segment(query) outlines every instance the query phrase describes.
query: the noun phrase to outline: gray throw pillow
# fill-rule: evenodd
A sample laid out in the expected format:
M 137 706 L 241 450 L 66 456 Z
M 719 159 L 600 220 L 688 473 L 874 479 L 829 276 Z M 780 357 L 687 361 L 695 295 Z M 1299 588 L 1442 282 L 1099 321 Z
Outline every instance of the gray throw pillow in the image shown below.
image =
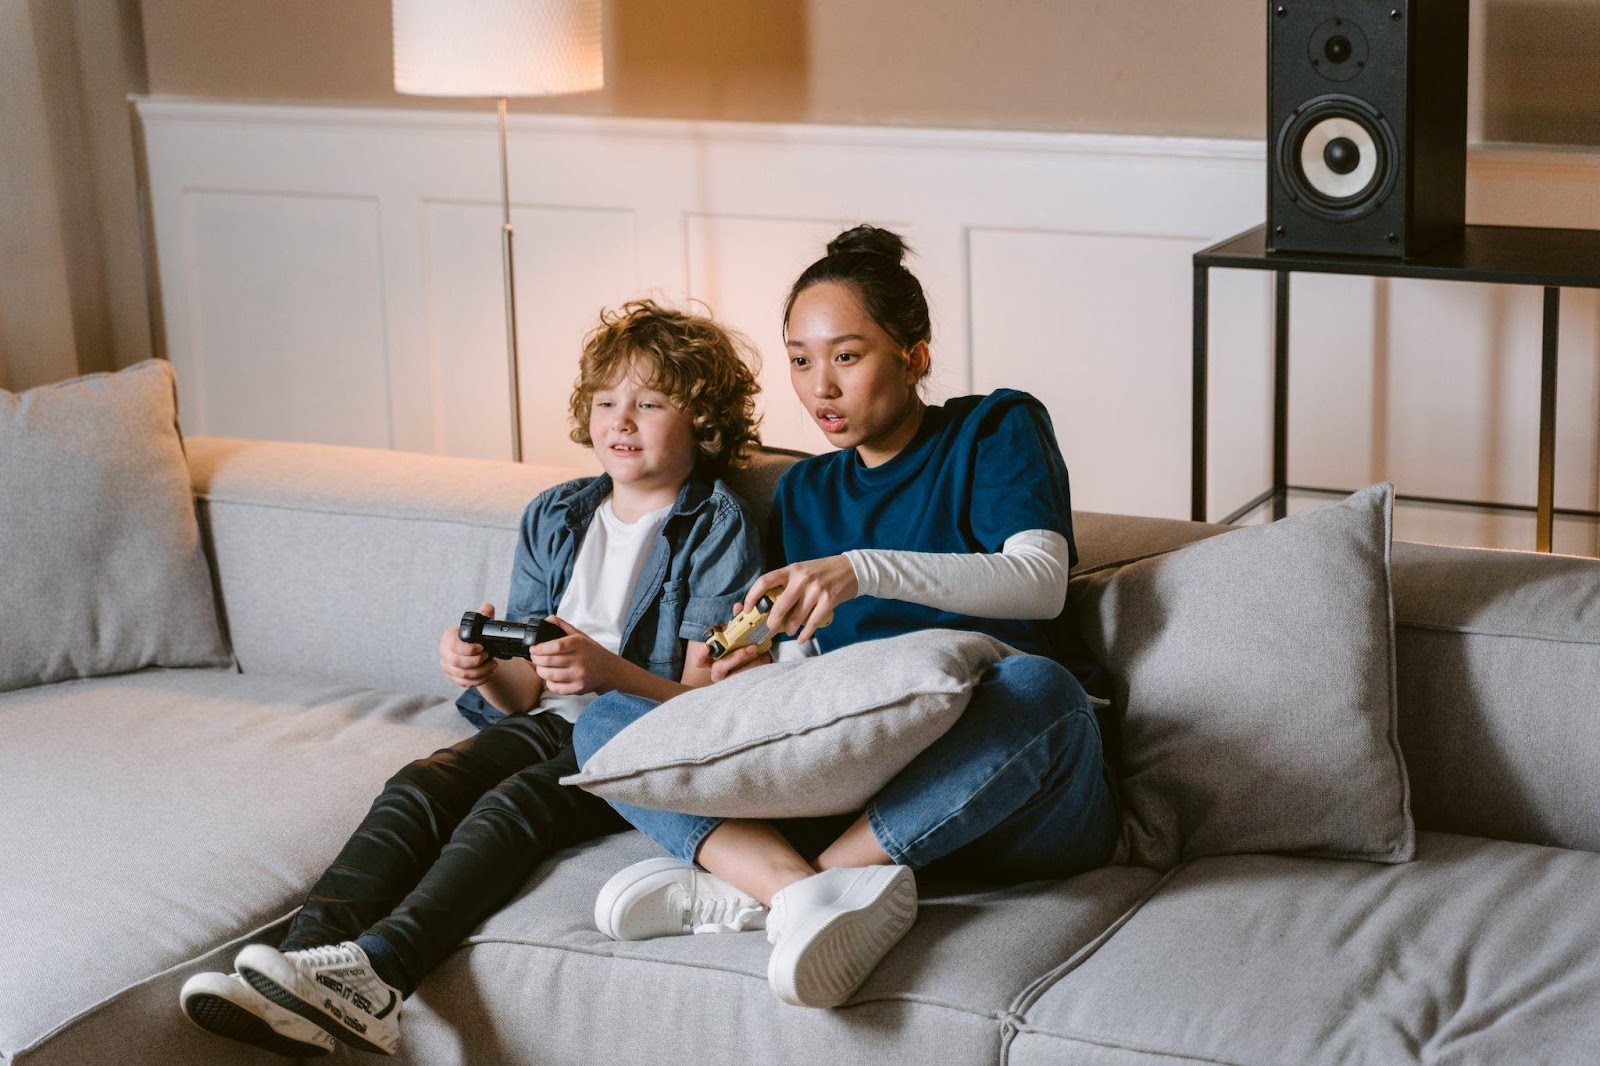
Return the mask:
M 69 679 L 125 672 L 149 666 L 217 666 L 232 661 L 220 632 L 208 565 L 202 551 L 190 482 L 176 417 L 175 380 L 169 363 L 150 360 L 114 374 L 98 374 L 17 393 L 0 390 L 0 691 Z
M 951 727 L 964 710 L 982 673 L 1014 650 L 986 635 L 946 630 L 929 630 L 853 645 L 813 657 L 748 669 L 723 681 L 670 699 L 621 731 L 590 758 L 580 773 L 561 779 L 601 796 L 651 808 L 715 817 L 788 818 L 839 814 L 859 810 L 920 752 Z
M 1200 856 L 1250 852 L 1292 852 L 1390 862 L 1410 861 L 1415 843 L 1407 777 L 1397 738 L 1390 566 L 1392 486 L 1368 487 L 1342 502 L 1263 526 L 1235 530 L 1160 556 L 1077 576 L 1068 597 L 1086 640 L 1111 677 L 1113 712 L 1119 723 L 1123 821 L 1118 860 L 1163 869 Z

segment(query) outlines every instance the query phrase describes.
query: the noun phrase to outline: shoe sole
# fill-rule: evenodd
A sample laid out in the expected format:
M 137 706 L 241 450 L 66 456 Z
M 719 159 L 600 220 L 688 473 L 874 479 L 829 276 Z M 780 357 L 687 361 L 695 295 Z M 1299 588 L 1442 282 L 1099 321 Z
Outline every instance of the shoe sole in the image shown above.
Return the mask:
M 285 1036 L 276 1030 L 264 1019 L 222 996 L 210 993 L 199 993 L 189 997 L 183 1004 L 184 1013 L 197 1027 L 222 1037 L 259 1047 L 271 1053 L 293 1058 L 319 1058 L 333 1053 L 331 1048 Z
M 653 939 L 660 936 L 683 935 L 681 926 L 673 932 L 653 934 L 645 937 L 621 935 L 619 924 L 623 908 L 619 906 L 621 899 L 640 883 L 662 872 L 682 870 L 684 863 L 669 857 L 643 861 L 620 872 L 605 884 L 596 898 L 595 909 L 595 923 L 598 930 L 613 940 L 622 941 Z
M 335 1039 L 357 1049 L 381 1055 L 392 1055 L 394 1051 L 367 1039 L 352 1029 L 343 1021 L 341 1008 L 330 1000 L 323 1007 L 305 1000 L 289 986 L 297 978 L 293 972 L 276 976 L 245 959 L 242 954 L 235 964 L 238 974 L 260 994 L 276 1005 L 292 1012 L 316 1025 Z M 276 959 L 268 959 L 262 964 L 276 967 Z
M 909 930 L 918 912 L 914 874 L 908 867 L 898 867 L 893 876 L 875 887 L 867 898 L 846 910 L 834 912 L 811 929 L 801 928 L 785 934 L 774 949 L 768 966 L 768 982 L 780 999 L 792 1005 L 822 1008 L 838 1006 L 846 1001 L 866 980 L 885 955 Z

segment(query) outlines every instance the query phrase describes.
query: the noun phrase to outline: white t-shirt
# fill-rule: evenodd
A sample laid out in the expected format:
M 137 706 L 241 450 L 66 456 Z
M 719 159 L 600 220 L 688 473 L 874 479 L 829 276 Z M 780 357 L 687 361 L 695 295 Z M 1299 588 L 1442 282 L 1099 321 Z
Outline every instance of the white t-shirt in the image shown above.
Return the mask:
M 634 523 L 625 523 L 615 515 L 609 495 L 598 507 L 576 555 L 572 577 L 555 611 L 559 616 L 611 652 L 620 654 L 622 632 L 633 600 L 635 588 L 653 544 L 671 510 L 671 505 L 643 515 Z M 584 708 L 596 698 L 595 694 L 559 695 L 545 691 L 535 711 L 552 711 L 573 722 Z

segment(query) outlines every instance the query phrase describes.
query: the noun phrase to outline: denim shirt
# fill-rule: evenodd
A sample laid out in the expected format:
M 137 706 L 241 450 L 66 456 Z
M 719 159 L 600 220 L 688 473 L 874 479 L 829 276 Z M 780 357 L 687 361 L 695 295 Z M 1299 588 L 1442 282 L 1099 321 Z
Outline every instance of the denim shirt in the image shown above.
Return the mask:
M 696 470 L 682 487 L 640 573 L 622 632 L 621 654 L 627 660 L 669 680 L 680 680 L 685 660 L 685 640 L 702 639 L 712 626 L 726 623 L 735 605 L 763 571 L 762 551 L 756 526 L 743 501 L 723 482 Z M 613 489 L 609 474 L 559 484 L 536 497 L 523 514 L 505 618 L 518 621 L 540 619 L 554 613 L 572 578 L 578 550 L 598 508 Z M 471 687 L 458 698 L 457 707 L 466 719 L 481 729 L 504 716 Z

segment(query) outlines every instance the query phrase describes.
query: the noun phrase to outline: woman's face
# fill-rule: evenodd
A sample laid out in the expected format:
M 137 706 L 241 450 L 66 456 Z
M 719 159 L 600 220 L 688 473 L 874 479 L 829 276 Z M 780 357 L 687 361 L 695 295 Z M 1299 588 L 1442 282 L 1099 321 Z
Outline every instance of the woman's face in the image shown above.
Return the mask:
M 915 387 L 927 366 L 927 344 L 919 343 L 908 354 L 869 315 L 851 286 L 837 282 L 820 282 L 805 289 L 795 298 L 785 329 L 791 381 L 796 394 L 832 444 L 839 448 L 855 447 L 868 467 L 878 465 L 897 454 L 916 433 L 923 408 Z

